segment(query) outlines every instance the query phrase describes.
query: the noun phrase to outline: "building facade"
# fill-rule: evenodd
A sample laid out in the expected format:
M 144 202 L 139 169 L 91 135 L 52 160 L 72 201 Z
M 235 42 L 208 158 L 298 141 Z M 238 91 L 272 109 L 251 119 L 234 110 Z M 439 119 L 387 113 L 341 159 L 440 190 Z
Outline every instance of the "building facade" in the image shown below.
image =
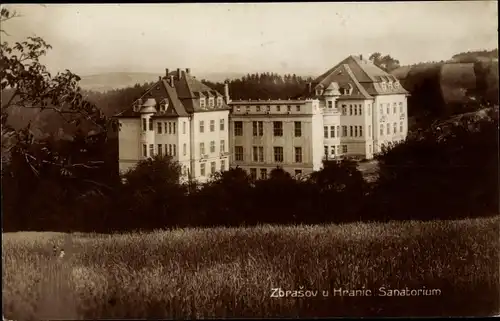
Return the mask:
M 209 178 L 211 173 L 229 169 L 230 164 L 229 149 L 229 108 L 227 104 L 228 98 L 216 91 L 206 86 L 191 76 L 189 69 L 169 72 L 167 68 L 165 76 L 161 78 L 139 99 L 128 109 L 116 116 L 120 124 L 119 139 L 119 170 L 124 172 L 133 167 L 141 160 L 157 155 L 169 155 L 182 166 L 182 181 L 191 178 L 203 182 Z
M 408 92 L 402 87 L 397 79 L 361 57 L 349 56 L 309 84 L 304 93 L 297 100 L 253 101 L 240 101 L 228 102 L 231 107 L 230 124 L 230 140 L 233 151 L 232 164 L 240 166 L 249 172 L 252 177 L 264 178 L 271 169 L 279 166 L 292 175 L 307 174 L 320 169 L 324 159 L 336 159 L 347 157 L 362 159 L 372 159 L 374 155 L 382 150 L 383 146 L 406 139 L 408 126 L 407 109 L 407 100 Z M 296 137 L 297 128 L 301 128 L 301 135 Z
M 132 107 L 117 116 L 121 125 L 119 136 L 119 164 L 121 172 L 131 168 L 140 160 L 158 154 L 169 154 L 182 165 L 183 179 L 191 178 L 203 182 L 214 172 L 227 170 L 230 166 L 243 168 L 255 179 L 266 178 L 272 169 L 280 167 L 293 176 L 309 174 L 321 168 L 323 159 L 336 159 L 347 157 L 369 160 L 387 144 L 405 139 L 408 131 L 407 100 L 408 92 L 402 87 L 397 79 L 361 57 L 350 56 L 308 84 L 304 93 L 292 100 L 256 100 L 230 101 L 228 84 L 223 95 L 193 78 L 189 69 L 167 72 Z

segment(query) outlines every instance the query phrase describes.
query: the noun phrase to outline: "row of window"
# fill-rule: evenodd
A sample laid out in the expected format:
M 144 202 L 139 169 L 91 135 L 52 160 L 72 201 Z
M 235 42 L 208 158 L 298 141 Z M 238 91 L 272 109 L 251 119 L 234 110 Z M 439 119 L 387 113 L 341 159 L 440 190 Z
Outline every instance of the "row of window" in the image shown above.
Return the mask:
M 267 179 L 268 173 L 266 168 L 262 168 L 260 169 L 259 170 L 259 178 L 263 180 Z M 250 177 L 252 180 L 256 180 L 257 178 L 257 168 L 250 168 Z M 302 170 L 295 170 L 295 176 L 301 175 L 302 174 Z
M 267 105 L 269 106 L 255 106 L 255 111 L 258 112 L 264 111 L 264 107 L 266 112 L 271 112 L 271 105 Z M 277 112 L 281 112 L 281 107 L 283 106 L 277 105 L 273 107 L 275 107 L 275 111 Z M 285 107 L 287 112 L 291 112 L 292 111 L 292 107 L 293 106 L 289 105 Z M 251 112 L 253 106 L 246 106 L 245 109 L 246 112 Z M 296 104 L 295 109 L 298 112 L 302 111 L 301 110 L 301 106 Z M 236 109 L 237 112 L 240 112 L 243 106 L 237 106 Z
M 252 146 L 252 158 L 253 162 L 264 162 L 265 157 L 264 156 L 264 146 Z M 284 148 L 281 146 L 274 146 L 273 149 L 274 158 L 274 162 L 280 163 L 284 161 Z M 295 163 L 303 163 L 303 152 L 302 147 L 294 147 L 294 159 Z M 234 150 L 235 152 L 235 161 L 244 161 L 244 151 L 243 146 L 235 146 Z
M 208 98 L 208 107 L 214 107 L 215 103 L 215 102 L 214 98 Z M 205 108 L 206 106 L 206 99 L 204 98 L 200 98 L 200 108 Z M 222 97 L 218 97 L 217 100 L 217 107 L 221 107 L 222 105 Z
M 380 136 L 383 136 L 384 134 L 384 124 L 380 124 Z M 391 134 L 391 128 L 390 124 L 387 124 L 386 131 L 387 135 Z M 393 134 L 396 134 L 397 132 L 397 124 L 395 121 L 393 124 Z M 403 131 L 403 122 L 401 121 L 399 125 L 399 130 L 401 134 Z
M 392 107 L 393 114 L 396 114 L 397 112 L 397 108 L 399 104 L 399 112 L 402 113 L 403 113 L 403 103 L 401 102 L 400 101 L 398 105 L 395 101 Z M 384 113 L 384 104 L 379 104 L 379 111 L 380 115 L 383 115 Z M 389 115 L 391 111 L 390 104 L 391 103 L 387 103 L 386 106 L 385 111 L 386 109 L 386 114 Z
M 177 153 L 175 144 L 164 144 L 165 149 L 163 153 L 163 145 L 158 143 L 156 152 L 155 154 L 154 144 L 149 144 L 149 155 L 148 153 L 148 149 L 146 144 L 143 144 L 143 156 L 146 157 L 153 157 L 154 155 L 158 155 L 162 156 L 165 151 L 165 155 L 176 156 Z M 183 148 L 183 152 L 185 156 L 186 154 L 186 144 L 184 144 Z
M 363 115 L 363 108 L 362 104 L 349 104 L 349 106 L 348 107 L 345 103 L 343 106 L 342 104 L 342 115 L 345 116 L 349 115 L 350 116 L 359 116 Z M 370 109 L 371 111 L 371 104 L 368 104 L 368 116 L 372 115 L 371 114 Z M 330 105 L 331 102 L 329 102 L 329 106 L 327 107 L 331 108 Z
M 253 121 L 252 124 L 253 132 L 253 136 L 263 136 L 264 131 L 263 128 L 263 121 Z M 283 121 L 273 121 L 273 135 L 277 137 L 283 137 Z M 243 136 L 243 121 L 234 121 L 234 136 Z M 294 123 L 294 137 L 302 137 L 302 125 L 300 121 Z
M 201 142 L 199 146 L 200 150 L 200 155 L 205 155 L 205 143 L 203 142 Z M 220 140 L 220 152 L 223 153 L 225 152 L 225 140 Z M 215 149 L 216 149 L 215 145 L 215 141 L 211 141 L 210 144 L 210 153 L 215 153 Z
M 157 133 L 160 134 L 176 134 L 176 122 L 157 122 Z M 145 131 L 149 128 L 149 131 L 153 131 L 153 119 L 149 117 L 149 120 L 146 120 L 146 118 L 142 118 L 142 130 Z M 186 122 L 182 122 L 182 133 L 186 135 Z M 149 122 L 149 126 L 148 125 Z
M 200 166 L 200 176 L 206 176 L 206 163 L 201 163 Z M 215 161 L 210 163 L 210 174 L 214 174 L 217 170 L 216 167 L 216 163 Z M 226 161 L 224 160 L 220 160 L 220 165 L 219 170 L 221 171 L 225 171 L 226 169 Z
M 202 120 L 200 120 L 199 123 L 199 131 L 200 133 L 204 133 L 205 131 L 205 122 Z M 224 131 L 225 129 L 225 119 L 220 119 L 219 122 L 219 127 L 220 131 Z M 214 132 L 215 130 L 215 120 L 210 120 L 210 132 Z
M 335 155 L 346 154 L 348 151 L 348 146 L 346 145 L 333 145 L 329 147 L 330 146 L 325 145 L 324 148 L 324 155 L 328 158 L 329 153 L 329 149 L 331 155 Z
M 363 137 L 363 126 L 359 125 L 349 126 L 349 132 L 348 130 L 348 126 L 344 125 L 342 127 L 342 132 L 340 132 L 340 130 L 341 126 L 324 126 L 324 138 L 355 137 Z M 371 125 L 369 125 L 368 128 L 368 137 L 371 137 Z

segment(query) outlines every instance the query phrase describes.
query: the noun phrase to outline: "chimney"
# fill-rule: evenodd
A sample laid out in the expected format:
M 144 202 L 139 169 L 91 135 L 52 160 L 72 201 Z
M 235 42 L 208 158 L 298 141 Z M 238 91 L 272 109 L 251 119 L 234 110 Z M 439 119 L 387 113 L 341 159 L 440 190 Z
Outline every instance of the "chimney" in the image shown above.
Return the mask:
M 361 62 L 363 59 L 363 58 L 362 54 L 359 55 Z
M 229 90 L 229 86 L 227 80 L 224 85 L 224 91 L 225 101 L 227 105 L 230 101 Z
M 157 77 L 159 78 L 159 82 L 160 80 L 161 82 L 162 78 L 161 76 Z
M 165 78 L 168 78 L 169 76 L 169 70 L 167 67 L 165 70 Z
M 185 70 L 187 75 L 190 75 L 190 68 L 186 68 Z
M 170 75 L 169 80 L 171 88 L 172 87 L 174 87 L 174 76 L 172 75 Z
M 179 79 L 183 78 L 182 77 L 181 69 L 179 68 L 177 68 L 177 78 Z

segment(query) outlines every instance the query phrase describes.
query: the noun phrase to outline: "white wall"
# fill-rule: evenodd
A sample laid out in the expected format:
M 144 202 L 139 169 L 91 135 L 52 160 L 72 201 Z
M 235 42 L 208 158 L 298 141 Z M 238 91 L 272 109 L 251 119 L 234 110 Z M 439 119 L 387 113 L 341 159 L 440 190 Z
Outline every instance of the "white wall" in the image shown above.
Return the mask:
M 141 158 L 140 135 L 141 130 L 140 119 L 124 118 L 119 120 L 120 126 L 120 130 L 118 136 L 119 146 L 119 169 L 121 173 L 136 165 Z
M 376 128 L 375 133 L 375 141 L 374 139 L 375 152 L 380 152 L 382 144 L 386 144 L 390 142 L 394 142 L 405 139 L 408 131 L 407 100 L 405 95 L 381 95 L 376 97 L 375 102 L 376 106 L 374 109 L 375 112 L 373 121 Z M 401 101 L 403 105 L 403 112 L 401 113 L 399 105 Z M 403 132 L 400 131 L 400 123 L 403 122 Z M 388 123 L 390 127 L 390 134 L 387 134 L 387 127 Z M 380 129 L 383 125 L 383 135 L 380 135 Z M 393 126 L 396 122 L 396 133 L 394 133 Z M 394 113 L 394 103 L 396 103 L 396 113 Z M 387 113 L 387 104 L 389 104 L 389 113 Z M 382 104 L 382 115 L 379 111 Z

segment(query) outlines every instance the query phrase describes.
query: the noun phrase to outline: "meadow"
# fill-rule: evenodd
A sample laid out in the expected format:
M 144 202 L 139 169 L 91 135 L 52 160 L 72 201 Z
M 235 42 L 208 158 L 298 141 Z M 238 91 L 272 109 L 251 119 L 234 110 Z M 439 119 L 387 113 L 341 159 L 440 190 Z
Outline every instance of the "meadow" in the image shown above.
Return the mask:
M 278 317 L 345 316 L 397 316 L 492 315 L 499 312 L 499 217 L 451 221 L 369 223 L 317 226 L 264 226 L 249 228 L 179 229 L 155 232 L 106 235 L 33 232 L 4 233 L 2 242 L 3 284 L 3 313 L 6 318 L 17 320 L 125 318 Z M 386 289 L 439 289 L 432 295 L 408 296 L 378 296 L 380 286 Z M 51 251 L 54 244 L 64 249 L 66 256 L 60 260 Z M 358 290 L 358 296 L 340 296 L 340 290 Z M 360 295 L 361 291 L 371 290 L 373 295 Z M 318 291 L 315 297 L 308 291 Z M 300 292 L 304 297 L 295 297 Z

